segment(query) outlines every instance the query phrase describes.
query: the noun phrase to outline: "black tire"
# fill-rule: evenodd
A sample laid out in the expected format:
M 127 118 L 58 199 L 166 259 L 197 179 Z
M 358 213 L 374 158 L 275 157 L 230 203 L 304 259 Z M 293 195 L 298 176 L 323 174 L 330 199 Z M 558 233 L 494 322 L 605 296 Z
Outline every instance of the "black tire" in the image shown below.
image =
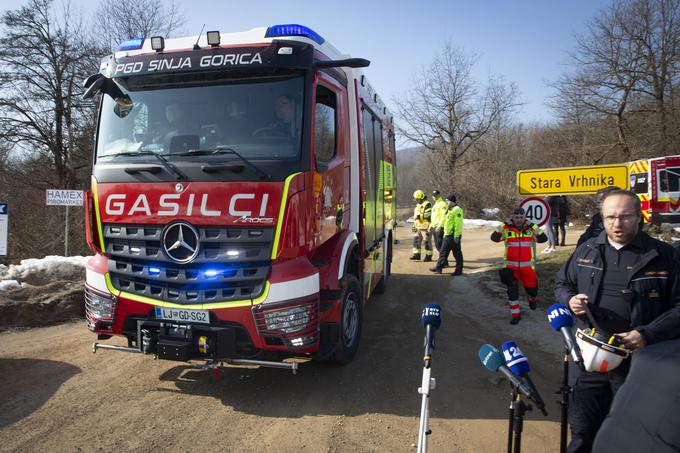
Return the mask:
M 387 281 L 391 273 L 392 251 L 392 241 L 390 236 L 387 242 L 387 246 L 385 266 L 385 271 L 380 281 L 375 288 L 374 292 L 378 294 L 382 294 L 386 291 Z
M 335 352 L 330 361 L 337 364 L 347 364 L 352 360 L 358 349 L 360 340 L 363 318 L 363 294 L 361 286 L 358 279 L 353 275 L 347 275 L 344 279 L 345 284 L 340 298 L 341 302 L 341 318 L 339 340 Z

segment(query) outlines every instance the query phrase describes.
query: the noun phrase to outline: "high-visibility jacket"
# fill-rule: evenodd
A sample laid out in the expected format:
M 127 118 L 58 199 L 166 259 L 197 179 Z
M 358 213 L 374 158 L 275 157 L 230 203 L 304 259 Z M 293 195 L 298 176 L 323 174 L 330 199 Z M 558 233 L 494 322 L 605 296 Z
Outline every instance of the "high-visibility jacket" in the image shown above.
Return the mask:
M 454 239 L 462 236 L 464 215 L 462 208 L 457 205 L 446 210 L 446 215 L 444 223 L 444 236 L 448 236 L 453 235 Z
M 444 223 L 445 218 L 448 207 L 446 202 L 440 197 L 438 197 L 433 206 L 432 211 L 431 227 L 436 229 L 442 227 Z
M 505 253 L 503 266 L 509 268 L 534 268 L 536 255 L 536 243 L 547 242 L 547 236 L 537 225 L 532 223 L 517 227 L 512 224 L 501 223 L 494 231 L 491 236 L 491 240 L 499 243 L 502 239 L 505 243 Z
M 429 229 L 432 213 L 432 204 L 428 200 L 424 200 L 415 206 L 413 219 L 414 217 L 415 227 L 418 229 Z

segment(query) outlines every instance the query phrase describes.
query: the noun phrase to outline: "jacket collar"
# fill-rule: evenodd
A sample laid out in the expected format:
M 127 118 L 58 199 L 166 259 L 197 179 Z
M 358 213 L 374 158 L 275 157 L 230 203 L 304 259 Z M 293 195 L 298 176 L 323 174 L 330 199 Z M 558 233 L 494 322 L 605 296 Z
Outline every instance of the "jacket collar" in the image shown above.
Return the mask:
M 647 251 L 649 244 L 647 240 L 648 236 L 640 229 L 634 237 L 626 246 L 630 245 L 644 251 Z M 609 243 L 605 229 L 599 235 L 596 240 L 596 244 L 601 245 L 609 245 Z

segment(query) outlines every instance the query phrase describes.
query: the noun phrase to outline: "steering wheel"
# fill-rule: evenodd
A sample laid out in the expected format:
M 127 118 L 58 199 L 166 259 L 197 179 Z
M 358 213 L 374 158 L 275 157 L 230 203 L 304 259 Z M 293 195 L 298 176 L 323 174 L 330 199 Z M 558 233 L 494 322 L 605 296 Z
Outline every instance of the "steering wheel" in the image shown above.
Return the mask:
M 257 129 L 251 133 L 252 137 L 258 138 L 287 138 L 290 136 L 286 132 L 271 126 L 268 126 Z

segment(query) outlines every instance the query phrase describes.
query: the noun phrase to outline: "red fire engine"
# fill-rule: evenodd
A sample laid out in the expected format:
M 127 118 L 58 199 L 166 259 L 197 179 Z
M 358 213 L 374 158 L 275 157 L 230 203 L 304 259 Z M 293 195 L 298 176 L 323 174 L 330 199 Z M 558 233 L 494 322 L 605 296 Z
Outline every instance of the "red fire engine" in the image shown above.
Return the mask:
M 297 25 L 277 25 L 226 35 L 215 31 L 198 37 L 171 39 L 157 37 L 127 41 L 101 63 L 100 72 L 85 80 L 86 98 L 102 93 L 96 140 L 91 191 L 88 195 L 88 242 L 96 255 L 87 264 L 86 323 L 100 341 L 115 335 L 127 337 L 127 347 L 97 342 L 93 347 L 144 353 L 171 360 L 205 359 L 209 363 L 255 364 L 295 369 L 297 365 L 282 359 L 299 355 L 347 364 L 357 351 L 361 334 L 364 304 L 374 292 L 382 292 L 390 272 L 395 212 L 395 149 L 392 116 L 359 69 L 370 62 L 342 54 L 311 29 Z
M 652 216 L 659 216 L 660 222 L 673 223 L 680 223 L 680 155 L 670 156 L 640 160 L 629 163 L 630 183 L 631 190 L 638 195 L 641 201 L 641 206 L 645 222 L 649 222 Z

